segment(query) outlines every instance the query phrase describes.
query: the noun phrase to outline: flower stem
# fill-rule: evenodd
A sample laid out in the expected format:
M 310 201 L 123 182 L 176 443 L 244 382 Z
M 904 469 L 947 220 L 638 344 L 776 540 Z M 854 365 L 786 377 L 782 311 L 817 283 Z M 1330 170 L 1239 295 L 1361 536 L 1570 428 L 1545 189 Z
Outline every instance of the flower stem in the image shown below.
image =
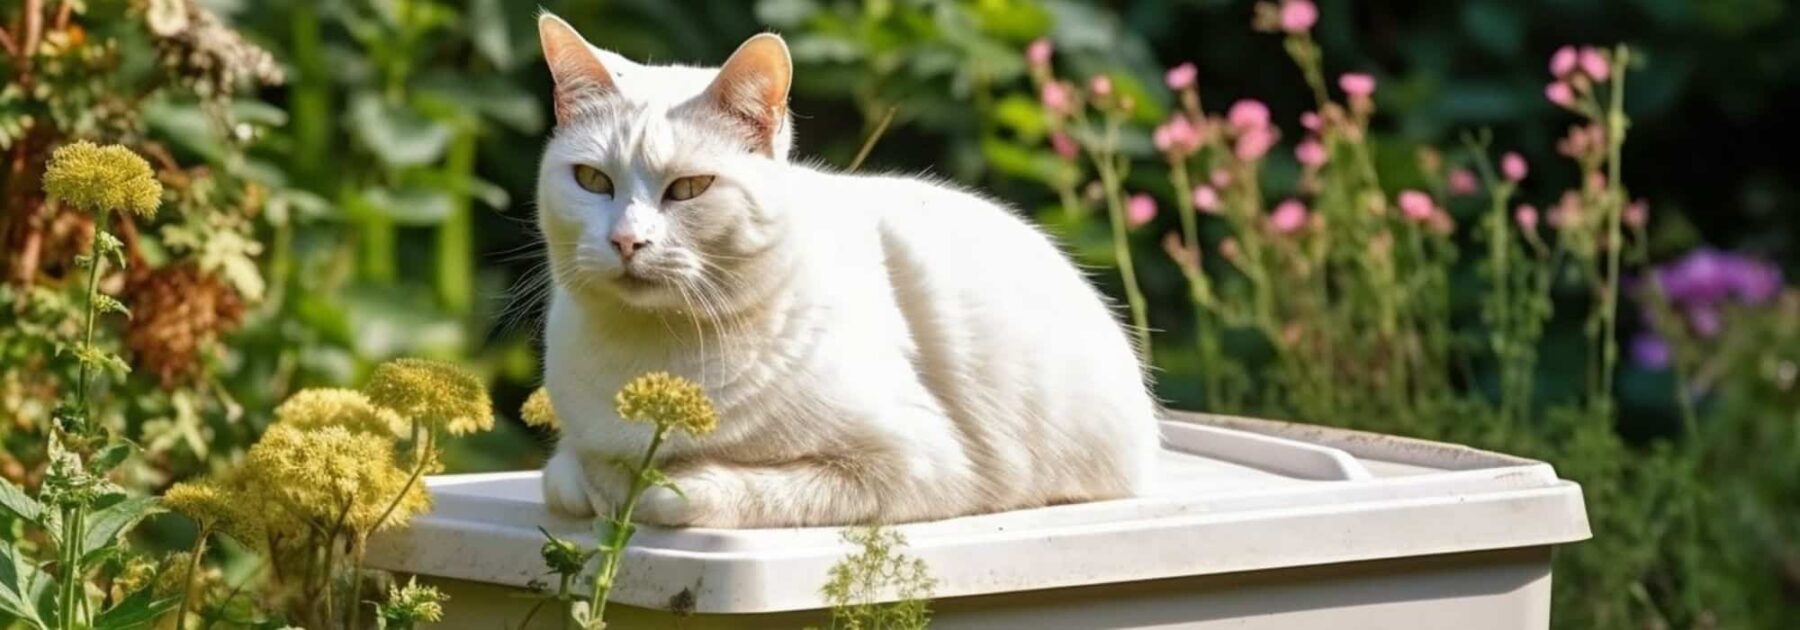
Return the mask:
M 625 500 L 619 507 L 612 521 L 607 540 L 600 551 L 601 564 L 594 579 L 591 601 L 591 615 L 588 621 L 589 628 L 597 630 L 604 619 L 604 611 L 627 545 L 634 531 L 631 520 L 635 507 L 642 495 L 648 488 L 651 478 L 649 474 L 654 457 L 670 429 L 659 424 L 638 466 L 631 471 L 633 475 Z
M 83 627 L 77 619 L 79 609 L 78 600 L 84 596 L 83 573 L 79 565 L 83 551 L 81 543 L 85 526 L 85 509 L 81 507 L 65 508 L 62 554 L 60 565 L 59 587 L 61 587 L 59 624 L 62 628 L 70 630 Z
M 100 243 L 110 214 L 105 212 L 96 213 L 93 239 L 89 251 L 89 274 L 86 291 L 86 306 L 83 347 L 90 355 L 93 351 L 95 327 L 97 312 L 98 281 L 104 260 Z M 84 359 L 79 365 L 76 398 L 82 409 L 82 423 L 84 430 L 88 423 L 86 413 L 87 397 L 91 366 L 89 361 Z
M 1121 176 L 1117 169 L 1115 149 L 1118 123 L 1108 120 L 1107 146 L 1095 152 L 1094 159 L 1105 190 L 1115 253 L 1132 318 L 1133 331 L 1140 358 L 1146 365 L 1151 363 L 1152 354 L 1145 300 L 1139 287 L 1131 254 L 1123 205 Z
M 210 533 L 210 527 L 202 527 L 198 534 L 190 552 L 185 574 L 182 599 L 176 620 L 175 630 L 186 630 L 185 622 L 192 607 L 193 591 L 200 564 L 200 560 L 206 549 L 206 541 Z
M 1621 179 L 1622 148 L 1627 125 L 1623 110 L 1623 103 L 1626 74 L 1629 64 L 1629 48 L 1620 45 L 1616 50 L 1614 62 L 1616 67 L 1609 95 L 1610 103 L 1606 113 L 1608 152 L 1608 194 L 1605 216 L 1608 233 L 1608 254 L 1604 288 L 1605 294 L 1599 343 L 1601 344 L 1601 368 L 1597 400 L 1609 398 L 1611 394 L 1614 366 L 1617 360 L 1618 346 L 1616 339 L 1617 307 L 1620 278 L 1620 259 L 1623 248 L 1622 217 L 1625 201 Z
M 1190 297 L 1195 313 L 1196 344 L 1202 364 L 1202 390 L 1207 405 L 1214 410 L 1221 410 L 1220 371 L 1224 368 L 1217 356 L 1217 341 L 1209 319 L 1206 300 L 1210 292 L 1204 270 L 1197 265 L 1187 273 L 1190 288 Z M 1170 178 L 1174 188 L 1184 245 L 1198 263 L 1200 250 L 1196 211 L 1193 200 L 1187 159 L 1171 160 Z
M 415 420 L 413 430 L 415 443 L 420 445 L 415 454 L 415 465 L 406 482 L 384 510 L 381 515 L 369 528 L 369 533 L 379 530 L 423 475 L 433 456 L 435 434 Z

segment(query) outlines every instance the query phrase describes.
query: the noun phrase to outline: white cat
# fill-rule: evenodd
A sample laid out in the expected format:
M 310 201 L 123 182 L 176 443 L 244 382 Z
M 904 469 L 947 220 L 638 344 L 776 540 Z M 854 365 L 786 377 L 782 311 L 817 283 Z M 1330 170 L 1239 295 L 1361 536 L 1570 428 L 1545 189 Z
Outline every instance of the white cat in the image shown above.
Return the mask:
M 555 280 L 546 328 L 546 384 L 562 422 L 562 439 L 543 474 L 545 500 L 557 512 L 586 517 L 621 500 L 625 482 L 609 460 L 645 449 L 651 428 L 618 420 L 611 397 L 630 378 L 654 370 L 683 375 L 703 385 L 720 409 L 718 431 L 701 439 L 678 437 L 663 447 L 663 465 L 685 496 L 654 488 L 636 512 L 648 523 L 716 527 L 765 527 L 901 522 L 1139 494 L 1150 480 L 1160 437 L 1142 369 L 1112 311 L 1067 258 L 1041 234 L 992 201 L 936 182 L 904 177 L 849 175 L 788 162 L 792 131 L 786 105 L 792 68 L 784 41 L 769 33 L 748 39 L 720 69 L 641 65 L 592 47 L 563 20 L 544 14 L 539 23 L 543 50 L 555 80 L 557 127 L 542 160 L 538 193 L 539 218 Z

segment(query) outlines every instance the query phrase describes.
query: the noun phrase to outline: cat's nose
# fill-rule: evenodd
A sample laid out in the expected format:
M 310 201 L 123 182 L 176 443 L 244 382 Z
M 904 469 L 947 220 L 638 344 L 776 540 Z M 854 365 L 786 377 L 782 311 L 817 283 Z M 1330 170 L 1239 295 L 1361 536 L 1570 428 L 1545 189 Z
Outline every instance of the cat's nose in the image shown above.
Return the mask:
M 611 237 L 612 244 L 623 260 L 628 260 L 637 252 L 652 245 L 649 240 L 643 239 L 634 234 L 622 232 L 614 232 Z

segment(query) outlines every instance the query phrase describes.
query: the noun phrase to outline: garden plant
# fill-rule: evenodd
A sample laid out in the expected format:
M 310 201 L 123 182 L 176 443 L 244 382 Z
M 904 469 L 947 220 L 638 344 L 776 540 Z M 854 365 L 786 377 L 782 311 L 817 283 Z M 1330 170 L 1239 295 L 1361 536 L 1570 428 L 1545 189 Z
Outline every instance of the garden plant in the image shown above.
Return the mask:
M 801 152 L 849 169 L 927 171 L 1001 196 L 1064 244 L 1117 305 L 1170 408 L 1280 418 L 1465 444 L 1549 462 L 1583 489 L 1595 538 L 1557 551 L 1553 624 L 1567 628 L 1790 627 L 1800 614 L 1800 293 L 1784 281 L 1795 267 L 1793 190 L 1758 164 L 1768 102 L 1794 82 L 1767 60 L 1791 52 L 1795 13 L 1770 3 L 1648 3 L 1636 8 L 1477 1 L 1414 9 L 1419 25 L 1393 19 L 1393 7 L 1302 0 L 1090 3 L 1075 0 L 652 2 L 547 1 L 597 41 L 642 59 L 717 60 L 748 33 L 776 28 L 791 42 Z M 547 281 L 528 218 L 549 93 L 527 11 L 501 0 L 0 0 L 0 628 L 455 627 L 440 591 L 363 566 L 370 539 L 430 510 L 430 474 L 537 467 L 558 424 L 537 372 L 535 326 Z M 929 623 L 930 573 L 891 528 L 849 528 L 844 562 L 817 578 L 837 628 L 913 628 Z M 629 498 L 585 537 L 547 535 L 538 615 L 581 628 L 600 628 L 634 528 Z M 723 418 L 694 383 L 652 373 L 617 394 L 619 415 L 703 439 Z M 664 481 L 652 447 L 623 463 L 635 496 Z

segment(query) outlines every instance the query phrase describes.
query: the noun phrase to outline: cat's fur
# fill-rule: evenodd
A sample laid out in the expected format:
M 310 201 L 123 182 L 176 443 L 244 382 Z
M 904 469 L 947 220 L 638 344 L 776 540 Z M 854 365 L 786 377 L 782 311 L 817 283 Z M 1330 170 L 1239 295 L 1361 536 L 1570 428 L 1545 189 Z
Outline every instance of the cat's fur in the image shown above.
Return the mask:
M 651 427 L 618 420 L 612 395 L 633 376 L 663 370 L 700 382 L 719 407 L 718 431 L 698 440 L 679 435 L 663 446 L 663 465 L 685 496 L 653 488 L 636 513 L 647 523 L 719 527 L 764 527 L 911 521 L 1137 494 L 1149 483 L 1158 443 L 1154 405 L 1144 386 L 1142 369 L 1111 310 L 1067 258 L 1038 231 L 987 199 L 936 182 L 904 177 L 848 175 L 788 162 L 792 128 L 786 110 L 790 65 L 785 44 L 770 34 L 748 40 L 722 69 L 641 65 L 590 46 L 563 21 L 545 14 L 539 31 L 557 86 L 558 126 L 541 162 L 538 212 L 555 280 L 546 328 L 546 383 L 562 424 L 562 439 L 544 472 L 544 498 L 554 510 L 579 517 L 611 509 L 626 487 L 610 460 L 643 452 Z M 668 201 L 664 190 L 676 177 L 715 175 L 709 189 L 688 201 Z M 578 163 L 598 168 L 612 178 L 612 195 L 589 193 L 571 174 Z M 612 239 L 642 243 L 626 258 Z

